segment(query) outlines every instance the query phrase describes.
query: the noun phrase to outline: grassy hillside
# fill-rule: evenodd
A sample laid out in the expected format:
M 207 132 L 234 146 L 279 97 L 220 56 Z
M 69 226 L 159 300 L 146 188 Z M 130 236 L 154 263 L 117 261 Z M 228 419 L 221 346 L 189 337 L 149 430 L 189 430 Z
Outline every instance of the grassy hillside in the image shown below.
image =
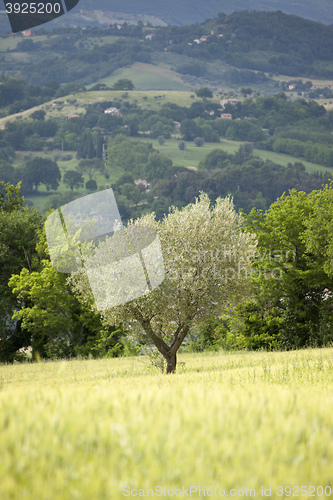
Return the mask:
M 178 145 L 178 141 L 174 139 L 166 140 L 163 145 L 159 145 L 157 140 L 147 139 L 140 139 L 144 142 L 151 142 L 154 148 L 158 150 L 162 155 L 171 159 L 174 165 L 187 167 L 190 166 L 198 167 L 199 163 L 214 149 L 222 149 L 230 154 L 236 153 L 240 145 L 240 141 L 233 141 L 222 139 L 220 143 L 206 143 L 201 147 L 197 147 L 194 143 L 190 142 L 186 144 L 186 151 L 179 150 Z M 256 149 L 254 149 L 253 154 L 259 157 L 264 161 L 268 160 L 275 163 L 286 167 L 289 163 L 294 163 L 297 159 L 289 155 Z M 305 161 L 301 161 L 305 166 L 308 173 L 318 172 L 317 171 L 325 173 L 328 169 L 326 167 Z
M 109 77 L 102 79 L 94 83 L 103 83 L 110 87 L 118 80 L 123 78 L 132 80 L 136 90 L 160 90 L 189 91 L 190 86 L 183 83 L 181 76 L 174 71 L 150 64 L 137 62 L 130 67 L 117 70 Z
M 286 498 L 291 488 L 303 487 L 303 498 L 328 498 L 333 487 L 332 474 L 333 447 L 332 434 L 333 377 L 332 348 L 280 353 L 258 353 L 181 355 L 179 373 L 173 376 L 161 375 L 151 367 L 146 357 L 80 361 L 64 361 L 0 367 L 0 422 L 2 453 L 0 475 L 0 498 L 8 500 L 62 500 L 121 499 L 129 489 L 143 489 L 159 487 L 166 488 L 165 498 L 172 497 L 171 489 L 195 487 L 225 489 L 225 495 L 240 497 L 246 494 L 262 498 L 262 488 L 272 488 L 270 498 Z M 199 498 L 198 492 L 192 489 L 192 498 Z
M 48 210 L 51 204 L 60 205 L 62 203 L 58 200 L 63 196 L 67 196 L 71 193 L 67 185 L 65 185 L 62 178 L 56 191 L 48 191 L 44 185 L 40 186 L 38 195 L 33 194 L 25 196 L 25 201 L 33 203 L 34 208 L 36 208 L 42 213 L 46 213 Z M 106 179 L 101 173 L 96 173 L 94 177 L 99 188 L 104 189 L 117 181 L 124 171 L 119 167 L 113 165 L 107 169 L 110 178 Z M 70 154 L 74 157 L 69 161 L 56 160 L 63 178 L 63 176 L 66 171 L 75 169 L 80 161 L 76 157 L 76 151 L 66 151 L 67 154 Z M 15 166 L 20 167 L 24 166 L 25 162 L 23 158 L 27 152 L 21 151 L 17 151 L 15 158 Z M 39 151 L 37 152 L 30 153 L 31 158 L 38 157 L 54 159 L 54 152 L 43 152 Z M 90 193 L 83 187 L 74 189 L 75 198 L 76 197 L 84 196 Z M 83 174 L 84 183 L 86 183 L 89 179 L 88 175 Z
M 46 119 L 63 117 L 75 113 L 85 113 L 85 106 L 100 101 L 121 100 L 125 91 L 91 91 L 72 94 L 62 98 L 52 100 L 43 104 L 19 113 L 0 118 L 0 129 L 4 128 L 6 122 L 21 119 L 27 119 L 31 113 L 39 109 L 43 109 L 46 113 Z M 160 91 L 145 91 L 135 90 L 128 93 L 126 100 L 131 103 L 137 102 L 140 107 L 156 110 L 163 104 L 167 102 L 171 102 L 181 106 L 190 106 L 194 100 L 201 100 L 198 98 L 191 98 L 194 94 L 188 91 L 173 91 L 163 90 L 162 95 Z M 213 102 L 220 102 L 219 97 L 215 96 Z M 73 104 L 67 101 L 76 99 L 77 103 Z

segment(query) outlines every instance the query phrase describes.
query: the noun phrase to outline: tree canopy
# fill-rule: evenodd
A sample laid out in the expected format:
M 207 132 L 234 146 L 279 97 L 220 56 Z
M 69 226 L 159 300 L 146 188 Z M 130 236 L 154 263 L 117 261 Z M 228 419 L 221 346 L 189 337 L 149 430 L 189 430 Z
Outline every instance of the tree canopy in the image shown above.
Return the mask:
M 251 300 L 241 305 L 238 310 L 242 323 L 240 330 L 243 346 L 252 349 L 293 349 L 327 345 L 333 338 L 330 325 L 332 320 L 332 292 L 333 286 L 331 266 L 332 216 L 333 196 L 332 187 L 326 186 L 324 190 L 313 191 L 308 195 L 301 191 L 291 190 L 288 196 L 284 194 L 265 212 L 253 209 L 247 217 L 247 226 L 258 237 L 258 251 L 254 265 L 256 271 L 253 276 L 253 292 Z
M 150 227 L 156 231 L 160 238 L 165 270 L 165 280 L 155 289 L 148 294 L 125 304 L 114 307 L 104 312 L 105 319 L 111 324 L 128 324 L 133 335 L 140 336 L 153 343 L 166 361 L 166 373 L 175 373 L 177 352 L 193 324 L 224 310 L 241 295 L 246 294 L 246 285 L 249 280 L 250 263 L 256 247 L 255 237 L 241 228 L 243 218 L 236 213 L 231 198 L 218 198 L 212 208 L 207 194 L 201 194 L 200 198 L 182 209 L 172 208 L 169 214 L 160 222 L 156 221 L 154 214 L 149 214 L 131 222 L 130 225 Z M 84 275 L 72 275 L 73 285 L 82 300 L 90 300 L 91 294 L 88 282 Z M 96 249 L 95 258 L 99 261 L 108 249 L 108 239 Z
M 42 218 L 37 210 L 24 207 L 24 200 L 20 195 L 20 185 L 15 186 L 0 181 L 0 361 L 12 361 L 16 350 L 27 344 L 28 340 L 22 330 L 20 322 L 12 321 L 12 312 L 20 306 L 8 286 L 8 281 L 12 274 L 20 272 L 23 267 L 31 268 L 37 258 L 35 247 L 42 224 Z
M 133 90 L 135 87 L 132 81 L 128 79 L 120 79 L 116 81 L 112 88 L 114 89 L 112 90 Z
M 36 157 L 26 163 L 26 167 L 24 171 L 24 180 L 26 184 L 30 185 L 35 187 L 35 191 L 38 192 L 38 188 L 40 184 L 44 184 L 48 190 L 51 188 L 55 190 L 58 188 L 61 177 L 61 173 L 57 163 L 48 158 Z

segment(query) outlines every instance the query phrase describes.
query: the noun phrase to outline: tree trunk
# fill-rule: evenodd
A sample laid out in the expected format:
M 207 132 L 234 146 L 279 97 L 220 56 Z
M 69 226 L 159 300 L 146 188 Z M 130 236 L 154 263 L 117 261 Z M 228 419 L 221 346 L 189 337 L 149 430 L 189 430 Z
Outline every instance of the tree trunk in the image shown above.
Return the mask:
M 172 344 L 170 346 L 161 338 L 157 335 L 155 333 L 153 330 L 149 320 L 145 320 L 142 315 L 140 310 L 134 310 L 136 318 L 137 318 L 147 335 L 154 343 L 159 352 L 160 352 L 166 361 L 167 365 L 166 374 L 170 374 L 175 373 L 176 369 L 177 361 L 177 352 L 188 332 L 189 332 L 190 326 L 189 324 L 180 324 L 175 332 Z
M 176 372 L 176 370 L 177 358 L 176 353 L 173 353 L 166 357 L 167 365 L 166 374 L 172 374 Z

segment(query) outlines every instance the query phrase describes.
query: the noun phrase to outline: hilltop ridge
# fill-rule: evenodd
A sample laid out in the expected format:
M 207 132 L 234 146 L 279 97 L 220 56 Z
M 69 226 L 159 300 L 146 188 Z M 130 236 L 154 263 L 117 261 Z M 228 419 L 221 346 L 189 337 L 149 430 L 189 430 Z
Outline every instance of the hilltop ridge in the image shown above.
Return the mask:
M 124 2 L 121 0 L 113 0 L 111 4 L 108 0 L 81 0 L 80 6 L 75 9 L 75 14 L 78 18 L 80 10 L 87 11 L 98 11 L 128 14 L 152 16 L 167 24 L 182 25 L 193 23 L 201 22 L 210 17 L 214 17 L 220 12 L 224 12 L 229 15 L 235 11 L 250 10 L 268 11 L 279 10 L 289 14 L 293 14 L 326 24 L 333 24 L 333 12 L 331 0 L 294 0 L 290 1 L 270 0 L 233 0 L 233 2 L 226 0 L 183 0 L 180 2 L 177 0 L 165 0 L 161 3 L 154 0 L 141 0 L 141 3 L 134 0 L 128 0 Z M 103 21 L 99 15 L 99 22 Z

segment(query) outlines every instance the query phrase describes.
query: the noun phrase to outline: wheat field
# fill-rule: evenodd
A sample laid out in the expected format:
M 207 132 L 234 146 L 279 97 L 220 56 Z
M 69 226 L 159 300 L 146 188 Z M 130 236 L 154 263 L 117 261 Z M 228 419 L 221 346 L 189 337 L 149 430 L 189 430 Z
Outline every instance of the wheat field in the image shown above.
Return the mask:
M 1 437 L 0 500 L 70 500 L 115 500 L 128 497 L 195 498 L 220 497 L 327 498 L 333 494 L 333 349 L 318 349 L 280 353 L 228 353 L 180 354 L 177 374 L 166 376 L 158 372 L 145 357 L 93 360 L 80 360 L 9 365 L 0 365 L 0 433 Z

